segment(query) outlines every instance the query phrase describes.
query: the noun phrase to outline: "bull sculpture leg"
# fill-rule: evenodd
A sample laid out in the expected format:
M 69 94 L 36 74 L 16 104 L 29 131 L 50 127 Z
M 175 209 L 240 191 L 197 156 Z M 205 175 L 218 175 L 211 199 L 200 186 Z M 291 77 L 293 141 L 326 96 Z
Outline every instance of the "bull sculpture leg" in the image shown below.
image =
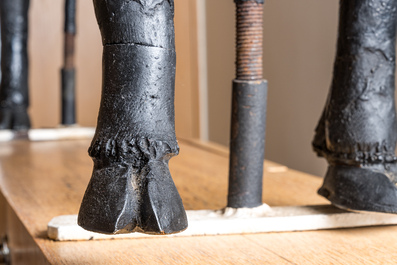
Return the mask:
M 82 202 L 78 218 L 79 225 L 88 230 L 105 233 L 124 233 L 136 231 L 152 234 L 167 234 L 181 231 L 187 227 L 187 219 L 180 197 L 172 180 L 168 166 L 169 159 L 178 154 L 179 150 L 175 136 L 174 115 L 174 104 L 175 54 L 173 18 L 174 14 L 174 0 L 94 0 L 95 11 L 102 37 L 104 47 L 103 54 L 103 83 L 102 96 L 96 132 L 88 151 L 94 162 L 93 173 Z
M 395 42 L 397 10 L 397 0 L 351 0 L 349 1 L 340 1 L 340 19 L 338 45 L 334 68 L 333 82 L 322 117 L 317 128 L 313 146 L 316 152 L 328 160 L 329 166 L 323 185 L 318 193 L 329 199 L 333 204 L 342 208 L 357 210 L 397 213 L 397 159 L 394 152 L 396 146 L 397 128 L 394 98 L 395 82 Z
M 2 76 L 0 88 L 0 129 L 5 129 L 26 130 L 30 128 L 30 122 L 27 110 L 29 104 L 28 87 L 28 63 L 27 48 L 28 26 L 28 18 L 29 0 L 0 0 L 1 36 L 2 45 L 1 58 L 1 68 Z

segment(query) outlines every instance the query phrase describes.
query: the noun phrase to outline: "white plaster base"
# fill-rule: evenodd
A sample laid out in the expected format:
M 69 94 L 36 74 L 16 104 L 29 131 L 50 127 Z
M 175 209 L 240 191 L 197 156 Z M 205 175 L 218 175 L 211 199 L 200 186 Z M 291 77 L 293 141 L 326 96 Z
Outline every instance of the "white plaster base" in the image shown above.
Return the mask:
M 162 237 L 177 236 L 196 236 L 211 235 L 234 234 L 297 231 L 343 228 L 369 226 L 388 225 L 397 224 L 397 215 L 378 213 L 361 213 L 345 211 L 337 208 L 331 205 L 270 207 L 265 205 L 251 209 L 244 208 L 240 209 L 236 209 L 228 208 L 216 211 L 206 210 L 201 210 L 187 211 L 189 226 L 185 231 L 175 234 Z M 129 238 L 158 237 L 158 235 L 149 235 L 138 233 L 111 235 L 107 235 L 86 231 L 77 225 L 77 215 L 66 215 L 53 218 L 48 224 L 48 237 L 54 240 L 64 241 L 71 240 L 85 240 L 106 239 Z
M 95 128 L 88 127 L 68 126 L 66 127 L 51 128 L 37 129 L 31 129 L 27 131 L 23 132 L 18 132 L 11 130 L 0 130 L 0 142 L 6 142 L 17 139 L 28 139 L 31 141 L 46 141 L 59 140 L 82 139 L 91 139 L 95 132 Z

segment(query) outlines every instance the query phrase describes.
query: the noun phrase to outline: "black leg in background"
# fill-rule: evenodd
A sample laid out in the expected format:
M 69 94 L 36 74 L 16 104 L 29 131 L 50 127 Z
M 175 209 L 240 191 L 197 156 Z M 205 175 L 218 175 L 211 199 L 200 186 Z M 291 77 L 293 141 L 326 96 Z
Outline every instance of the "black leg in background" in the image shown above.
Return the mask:
M 26 130 L 30 128 L 30 120 L 27 111 L 29 105 L 28 78 L 28 56 L 27 51 L 28 29 L 28 20 L 29 0 L 0 0 L 0 7 L 1 31 L 1 40 L 2 44 L 1 55 L 1 69 L 2 75 L 0 89 L 0 129 Z

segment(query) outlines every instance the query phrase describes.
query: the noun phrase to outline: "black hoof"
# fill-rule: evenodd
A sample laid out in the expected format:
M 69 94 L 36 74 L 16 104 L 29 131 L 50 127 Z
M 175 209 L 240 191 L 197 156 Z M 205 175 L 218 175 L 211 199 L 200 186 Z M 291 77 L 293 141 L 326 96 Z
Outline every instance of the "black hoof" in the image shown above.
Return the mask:
M 30 129 L 30 119 L 26 108 L 1 108 L 0 111 L 0 130 L 4 130 L 8 129 L 12 130 L 21 131 Z
M 87 230 L 103 233 L 114 234 L 136 232 L 141 232 L 149 234 L 170 234 L 182 231 L 187 228 L 187 217 L 180 197 L 177 191 L 169 171 L 167 162 L 161 161 L 149 161 L 145 167 L 138 173 L 130 165 L 118 165 L 114 164 L 102 168 L 94 167 L 94 172 L 83 199 L 79 213 L 78 220 L 78 224 Z
M 334 205 L 340 208 L 359 211 L 369 211 L 391 213 L 397 213 L 397 189 L 395 184 L 383 173 L 375 171 L 369 168 L 364 168 L 348 166 L 337 165 L 335 166 L 329 166 L 323 185 L 319 190 L 318 193 L 328 199 Z

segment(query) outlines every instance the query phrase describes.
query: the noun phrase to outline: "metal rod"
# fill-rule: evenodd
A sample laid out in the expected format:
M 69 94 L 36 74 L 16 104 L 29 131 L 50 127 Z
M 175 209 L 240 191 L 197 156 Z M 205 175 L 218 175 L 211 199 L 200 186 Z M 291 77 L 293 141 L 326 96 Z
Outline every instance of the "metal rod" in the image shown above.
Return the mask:
M 263 25 L 263 1 L 260 3 L 256 1 L 237 1 L 236 4 L 236 80 L 262 80 L 262 58 L 263 28 L 262 23 Z
M 267 81 L 262 79 L 262 26 L 263 0 L 252 1 L 236 1 L 236 78 L 233 82 L 232 111 L 230 148 L 229 177 L 228 207 L 238 208 L 245 207 L 255 207 L 262 204 L 262 182 L 265 139 L 266 108 L 267 92 Z
M 65 10 L 64 41 L 64 64 L 61 70 L 62 84 L 61 82 L 62 90 L 62 125 L 71 125 L 76 123 L 75 104 L 75 69 L 74 62 L 75 46 L 76 24 L 76 0 L 65 0 Z

